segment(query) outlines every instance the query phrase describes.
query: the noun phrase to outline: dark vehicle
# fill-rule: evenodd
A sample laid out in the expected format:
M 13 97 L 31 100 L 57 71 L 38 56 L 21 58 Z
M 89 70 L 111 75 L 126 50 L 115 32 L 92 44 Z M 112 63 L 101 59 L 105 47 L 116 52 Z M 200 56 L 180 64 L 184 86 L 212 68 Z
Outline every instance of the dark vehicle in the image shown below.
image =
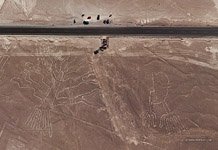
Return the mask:
M 99 50 L 100 49 L 96 50 L 95 49 L 94 54 L 98 54 L 99 52 Z
M 97 15 L 97 20 L 100 20 L 100 15 Z
M 84 26 L 85 25 L 89 25 L 89 21 L 83 21 Z
M 102 22 L 105 24 L 110 24 L 110 20 L 108 19 L 107 19 Z

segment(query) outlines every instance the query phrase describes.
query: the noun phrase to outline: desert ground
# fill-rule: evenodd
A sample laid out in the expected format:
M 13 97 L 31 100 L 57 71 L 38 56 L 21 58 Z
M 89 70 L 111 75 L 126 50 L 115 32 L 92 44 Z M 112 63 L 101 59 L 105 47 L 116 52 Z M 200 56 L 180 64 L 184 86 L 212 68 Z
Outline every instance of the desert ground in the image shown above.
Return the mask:
M 143 37 L 127 38 L 111 37 L 109 49 L 94 56 L 93 51 L 99 46 L 100 40 L 96 37 L 70 37 L 0 36 L 0 150 L 7 150 L 134 150 L 216 150 L 218 146 L 218 55 L 218 40 L 214 38 L 161 38 Z
M 149 37 L 109 37 L 109 48 L 95 56 L 93 52 L 100 46 L 100 37 L 58 36 L 14 36 L 0 35 L 0 150 L 217 150 L 218 142 L 218 39 L 214 37 L 207 38 Z M 90 26 L 218 26 L 218 0 L 87 0 L 0 0 L 0 25 L 8 25 L 12 26 L 21 25 L 75 26 L 83 26 L 84 18 L 91 16 Z M 112 23 L 108 25 L 103 24 L 103 19 L 108 19 L 110 14 Z M 100 20 L 96 19 L 97 15 L 101 15 Z
M 149 0 L 88 0 L 0 0 L 0 24 L 13 25 L 19 24 L 26 25 L 59 25 L 74 26 L 81 25 L 82 20 L 81 15 L 85 13 L 85 17 L 92 16 L 92 25 L 102 25 L 102 19 L 107 18 L 109 14 L 112 14 L 113 25 L 118 25 L 155 26 L 159 25 L 166 26 L 205 26 L 207 25 L 212 26 L 216 26 L 218 23 L 218 0 Z M 101 15 L 101 20 L 97 22 L 96 17 L 98 14 Z M 74 25 L 73 23 L 74 18 L 78 22 Z

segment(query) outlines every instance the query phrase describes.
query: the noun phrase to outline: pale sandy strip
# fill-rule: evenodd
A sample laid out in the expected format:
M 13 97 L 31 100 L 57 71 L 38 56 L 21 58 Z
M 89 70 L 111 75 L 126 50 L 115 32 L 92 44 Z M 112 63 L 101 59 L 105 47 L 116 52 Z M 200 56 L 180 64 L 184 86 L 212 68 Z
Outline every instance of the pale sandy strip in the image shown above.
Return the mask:
M 13 56 L 57 56 L 55 57 L 62 56 L 77 56 L 84 55 L 87 53 L 84 51 L 74 51 L 70 52 L 60 52 L 54 53 L 56 52 L 46 53 L 39 53 L 23 52 L 18 53 L 20 52 L 15 53 L 17 52 L 11 53 L 6 53 L 0 52 L 0 57 L 1 55 L 4 56 L 2 55 Z

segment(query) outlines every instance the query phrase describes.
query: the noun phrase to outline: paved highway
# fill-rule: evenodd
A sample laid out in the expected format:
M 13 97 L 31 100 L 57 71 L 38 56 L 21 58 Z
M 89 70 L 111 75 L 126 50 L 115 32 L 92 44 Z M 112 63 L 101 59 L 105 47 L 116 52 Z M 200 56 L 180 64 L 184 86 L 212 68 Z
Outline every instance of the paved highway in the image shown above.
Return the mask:
M 183 36 L 188 37 L 186 36 L 195 37 L 200 37 L 211 36 L 218 37 L 218 27 L 106 27 L 108 26 L 102 27 L 93 27 L 89 26 L 79 27 L 58 27 L 38 26 L 0 26 L 0 35 L 51 35 L 84 36 L 99 36 L 103 35 L 114 36 Z

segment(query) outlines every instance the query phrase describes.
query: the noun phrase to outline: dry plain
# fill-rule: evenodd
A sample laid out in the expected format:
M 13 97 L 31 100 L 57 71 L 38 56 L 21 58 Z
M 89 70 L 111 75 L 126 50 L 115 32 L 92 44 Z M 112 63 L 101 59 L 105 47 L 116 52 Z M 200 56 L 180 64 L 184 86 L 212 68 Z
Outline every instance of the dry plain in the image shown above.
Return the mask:
M 82 21 L 81 15 L 85 13 L 85 16 L 92 16 L 92 25 L 102 25 L 102 19 L 107 18 L 109 14 L 113 14 L 113 25 L 134 25 L 138 26 L 142 25 L 153 26 L 158 26 L 162 25 L 169 26 L 207 26 L 205 25 L 216 26 L 218 23 L 218 0 L 149 0 L 83 0 L 0 0 L 0 24 L 12 25 L 21 24 L 29 25 L 27 24 L 36 25 L 74 25 L 73 22 L 75 18 L 77 22 L 75 25 L 80 25 Z M 101 21 L 96 22 L 96 17 L 98 14 L 101 15 Z
M 218 101 L 218 40 L 214 38 L 207 39 L 203 38 L 192 39 L 139 37 L 135 38 L 110 38 L 110 47 L 104 52 L 94 56 L 93 52 L 99 45 L 99 39 L 91 37 L 68 37 L 0 36 L 0 43 L 0 146 L 0 150 L 103 150 L 176 150 L 215 150 L 218 146 Z
M 100 39 L 96 37 L 12 36 L 0 36 L 0 150 L 217 150 L 218 144 L 218 38 L 199 38 L 127 37 L 110 37 L 110 48 L 96 56 L 92 52 L 99 47 Z M 82 22 L 81 14 L 93 17 L 91 25 L 102 25 L 102 19 L 108 18 L 108 14 L 112 14 L 113 25 L 130 26 L 218 26 L 218 0 L 115 0 L 15 0 L 0 0 L 0 25 L 31 25 L 80 26 Z M 98 14 L 102 15 L 100 22 L 95 19 Z M 78 23 L 73 24 L 74 18 Z

